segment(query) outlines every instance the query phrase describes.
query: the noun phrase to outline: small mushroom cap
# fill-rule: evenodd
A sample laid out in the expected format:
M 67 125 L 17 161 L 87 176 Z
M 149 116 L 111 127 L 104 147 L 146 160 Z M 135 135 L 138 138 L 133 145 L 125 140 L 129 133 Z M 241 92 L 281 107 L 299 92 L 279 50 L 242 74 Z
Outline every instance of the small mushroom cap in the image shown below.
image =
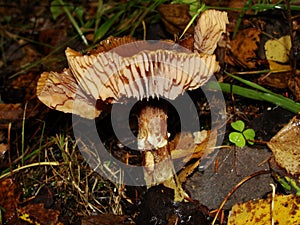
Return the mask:
M 194 47 L 198 52 L 203 53 L 210 55 L 213 54 L 213 53 L 217 46 L 217 42 L 220 40 L 222 33 L 226 31 L 226 26 L 229 22 L 228 20 L 227 13 L 225 12 L 214 10 L 205 10 L 201 15 L 199 19 L 195 28 L 195 32 L 194 37 L 195 41 L 194 43 Z

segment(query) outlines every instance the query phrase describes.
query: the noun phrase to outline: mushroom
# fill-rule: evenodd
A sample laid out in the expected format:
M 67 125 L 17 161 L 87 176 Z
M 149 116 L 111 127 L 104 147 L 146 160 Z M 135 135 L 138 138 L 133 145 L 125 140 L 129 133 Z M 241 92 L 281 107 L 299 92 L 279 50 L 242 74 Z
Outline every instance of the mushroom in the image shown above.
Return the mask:
M 195 36 L 195 48 L 202 46 L 204 50 L 200 54 L 198 51 L 192 52 L 170 41 L 136 41 L 127 37 L 107 40 L 106 45 L 99 50 L 88 55 L 84 55 L 69 48 L 66 49 L 66 56 L 69 64 L 69 68 L 60 73 L 54 72 L 46 72 L 42 73 L 37 86 L 37 95 L 40 100 L 49 107 L 63 112 L 76 114 L 87 119 L 93 119 L 99 116 L 106 104 L 121 103 L 127 98 L 133 98 L 140 100 L 154 98 L 164 98 L 172 100 L 186 91 L 196 89 L 207 82 L 207 80 L 220 69 L 212 50 L 216 45 L 216 34 L 224 32 L 224 26 L 228 21 L 226 13 L 210 10 L 201 15 L 197 26 L 201 26 L 202 22 L 211 21 L 222 24 L 222 26 L 209 22 L 210 28 L 216 27 L 218 32 L 212 32 L 209 28 L 207 33 L 196 33 L 200 38 Z M 166 110 L 160 107 L 146 105 L 140 112 L 138 120 L 139 125 L 138 136 L 138 148 L 144 151 L 146 185 L 150 186 L 162 182 L 174 174 L 174 170 L 167 147 L 168 140 L 167 127 L 167 115 Z M 212 48 L 207 48 L 211 33 L 213 35 Z M 197 39 L 203 41 L 204 45 L 197 43 Z M 210 17 L 221 17 L 216 20 Z M 155 167 L 159 162 L 160 168 Z M 155 149 L 155 154 L 150 153 Z M 114 46 L 111 50 L 109 46 Z

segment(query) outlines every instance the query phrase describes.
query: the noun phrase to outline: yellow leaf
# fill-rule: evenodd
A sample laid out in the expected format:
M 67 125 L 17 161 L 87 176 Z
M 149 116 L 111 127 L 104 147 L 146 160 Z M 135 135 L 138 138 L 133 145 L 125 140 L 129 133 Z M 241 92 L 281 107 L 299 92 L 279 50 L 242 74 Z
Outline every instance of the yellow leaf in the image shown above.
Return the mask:
M 261 199 L 257 201 L 252 200 L 248 202 L 244 203 L 239 203 L 233 206 L 229 214 L 228 221 L 228 225 L 245 225 L 243 224 L 252 225 L 260 225 L 271 224 L 272 214 L 274 219 L 274 224 L 287 225 L 298 225 L 300 220 L 300 209 L 299 211 L 300 198 L 299 196 L 289 195 L 276 195 L 274 201 L 274 210 L 271 214 L 271 196 L 267 199 Z
M 270 70 L 273 71 L 277 71 L 281 70 L 280 71 L 282 70 L 283 72 L 287 71 L 291 71 L 291 66 L 289 65 L 280 64 L 274 61 L 270 60 L 268 60 Z
M 289 35 L 288 35 L 280 38 L 279 39 L 269 40 L 265 43 L 265 50 L 266 58 L 269 60 L 271 60 L 283 63 L 287 62 L 289 59 L 289 52 L 291 48 L 291 40 Z

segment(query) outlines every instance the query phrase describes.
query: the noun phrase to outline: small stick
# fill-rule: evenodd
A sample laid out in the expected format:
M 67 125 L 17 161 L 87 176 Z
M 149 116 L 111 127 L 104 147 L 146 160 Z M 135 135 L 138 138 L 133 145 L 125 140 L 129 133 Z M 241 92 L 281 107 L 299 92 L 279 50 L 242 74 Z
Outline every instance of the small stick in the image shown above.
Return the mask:
M 227 195 L 222 202 L 218 209 L 212 222 L 212 225 L 214 225 L 217 219 L 220 212 L 226 203 L 235 191 L 243 184 L 254 177 L 256 177 L 256 176 L 269 173 L 270 172 L 266 170 L 262 170 L 257 172 L 256 172 L 248 176 L 243 179 L 237 184 L 233 188 Z
M 275 187 L 275 185 L 271 183 L 270 185 L 272 188 L 272 195 L 271 210 L 271 225 L 274 225 L 274 209 L 275 195 L 275 190 L 276 192 Z

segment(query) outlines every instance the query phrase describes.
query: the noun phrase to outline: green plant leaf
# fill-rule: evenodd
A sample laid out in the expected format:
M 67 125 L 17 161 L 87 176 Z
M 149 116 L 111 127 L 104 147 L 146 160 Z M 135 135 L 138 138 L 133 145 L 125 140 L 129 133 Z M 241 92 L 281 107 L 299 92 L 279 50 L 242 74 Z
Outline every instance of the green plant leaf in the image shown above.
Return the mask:
M 245 125 L 243 121 L 242 120 L 238 120 L 236 121 L 231 123 L 232 128 L 238 131 L 242 132 L 244 129 Z
M 58 16 L 59 16 L 64 13 L 64 11 L 59 1 L 58 0 L 54 0 L 51 2 L 50 11 L 54 20 L 56 20 Z
M 265 92 L 254 90 L 236 85 L 234 85 L 227 83 L 209 82 L 203 87 L 206 88 L 216 90 L 220 90 L 220 89 L 224 92 L 236 94 L 244 97 L 256 100 L 261 100 L 269 102 L 277 105 L 294 113 L 299 113 L 300 107 L 300 103 L 293 101 L 293 100 L 270 91 Z M 246 82 L 248 86 L 249 85 L 254 88 L 259 86 L 256 85 L 252 82 L 239 78 L 240 81 L 244 83 Z M 260 86 L 259 90 L 264 90 L 264 88 Z
M 77 7 L 74 9 L 74 11 L 79 20 L 82 26 L 84 23 L 84 19 L 83 21 L 84 17 L 83 18 L 84 14 L 85 10 L 84 12 L 85 9 L 81 6 Z
M 252 129 L 245 129 L 247 130 L 243 131 L 243 134 L 248 143 L 252 145 L 255 143 L 251 141 L 255 140 L 254 139 L 255 135 L 255 131 Z
M 229 135 L 229 141 L 233 143 L 238 147 L 244 147 L 246 145 L 246 141 L 242 133 L 236 132 L 231 132 Z
M 100 40 L 107 32 L 115 22 L 120 17 L 123 12 L 124 11 L 120 11 L 110 18 L 104 23 L 103 23 L 95 33 L 94 36 L 94 42 L 96 42 Z

